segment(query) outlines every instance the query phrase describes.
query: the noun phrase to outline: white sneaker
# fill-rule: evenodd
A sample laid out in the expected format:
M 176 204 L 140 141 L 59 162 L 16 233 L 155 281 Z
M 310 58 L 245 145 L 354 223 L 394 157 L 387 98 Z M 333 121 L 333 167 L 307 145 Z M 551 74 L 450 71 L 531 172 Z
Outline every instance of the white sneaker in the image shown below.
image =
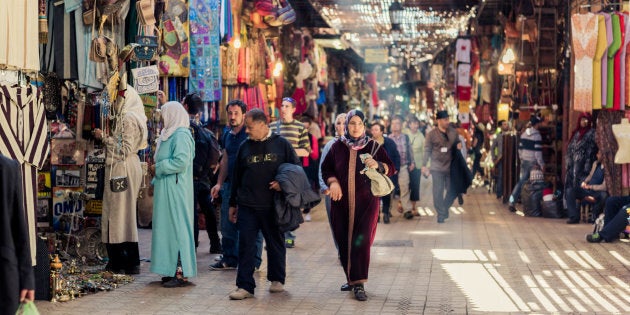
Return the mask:
M 237 289 L 233 291 L 229 294 L 229 298 L 233 300 L 242 300 L 248 298 L 254 297 L 254 295 L 246 290 L 241 288 L 237 288 Z
M 269 291 L 273 293 L 277 293 L 282 292 L 284 291 L 284 287 L 282 283 L 278 281 L 272 281 L 272 282 L 269 288 Z
M 309 213 L 307 213 L 304 218 L 305 221 L 307 222 L 311 222 L 311 214 Z

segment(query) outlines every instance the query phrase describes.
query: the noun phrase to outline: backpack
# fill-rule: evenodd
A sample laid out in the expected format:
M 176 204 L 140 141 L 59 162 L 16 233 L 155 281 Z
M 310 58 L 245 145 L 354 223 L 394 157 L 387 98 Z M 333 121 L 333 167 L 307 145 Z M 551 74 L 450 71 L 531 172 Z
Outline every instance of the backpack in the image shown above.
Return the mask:
M 217 139 L 211 131 L 200 125 L 191 123 L 190 127 L 195 143 L 195 156 L 193 162 L 193 175 L 196 179 L 203 180 L 207 180 L 212 171 L 219 161 L 221 154 L 221 149 Z

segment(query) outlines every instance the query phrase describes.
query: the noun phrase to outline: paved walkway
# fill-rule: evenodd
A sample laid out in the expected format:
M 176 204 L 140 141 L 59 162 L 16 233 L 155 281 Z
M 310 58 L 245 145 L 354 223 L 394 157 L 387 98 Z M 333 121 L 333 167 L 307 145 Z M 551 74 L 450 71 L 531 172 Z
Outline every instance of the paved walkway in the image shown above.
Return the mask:
M 366 302 L 357 302 L 351 293 L 339 291 L 339 286 L 346 280 L 339 266 L 323 205 L 313 211 L 313 221 L 304 223 L 297 232 L 296 248 L 288 250 L 286 293 L 268 293 L 269 283 L 266 279 L 266 260 L 261 271 L 256 274 L 257 288 L 255 298 L 238 301 L 230 301 L 227 294 L 235 288 L 236 271 L 210 271 L 206 268 L 217 256 L 208 254 L 207 235 L 203 234 L 203 240 L 198 252 L 199 276 L 190 280 L 196 285 L 182 288 L 167 289 L 160 286 L 158 275 L 149 272 L 149 263 L 142 262 L 142 272 L 133 283 L 110 292 L 102 292 L 64 303 L 36 302 L 42 314 L 362 314 L 484 314 L 488 313 L 521 314 L 579 313 L 584 314 L 630 314 L 630 242 L 590 244 L 583 237 L 592 227 L 586 224 L 566 225 L 564 219 L 528 218 L 511 213 L 483 188 L 475 188 L 467 195 L 463 206 L 451 209 L 451 215 L 445 224 L 437 224 L 429 199 L 420 203 L 424 216 L 419 219 L 406 220 L 396 213 L 390 225 L 380 224 L 371 257 L 370 278 L 365 288 L 370 299 Z M 151 230 L 141 230 L 141 257 L 150 257 Z

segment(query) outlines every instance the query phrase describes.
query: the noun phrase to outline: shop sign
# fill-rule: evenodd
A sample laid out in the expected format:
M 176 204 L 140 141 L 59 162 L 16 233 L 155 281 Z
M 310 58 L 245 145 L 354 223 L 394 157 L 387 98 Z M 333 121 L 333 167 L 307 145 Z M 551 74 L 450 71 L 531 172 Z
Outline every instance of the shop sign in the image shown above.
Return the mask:
M 365 63 L 372 64 L 384 64 L 388 63 L 388 51 L 385 49 L 381 49 L 367 48 L 364 50 L 364 54 L 365 58 L 364 59 Z

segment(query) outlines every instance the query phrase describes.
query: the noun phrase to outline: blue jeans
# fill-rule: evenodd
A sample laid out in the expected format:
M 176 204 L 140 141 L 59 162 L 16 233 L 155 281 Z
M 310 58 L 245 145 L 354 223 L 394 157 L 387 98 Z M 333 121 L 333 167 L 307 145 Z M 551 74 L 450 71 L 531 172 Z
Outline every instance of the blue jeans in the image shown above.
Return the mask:
M 253 276 L 256 262 L 256 246 L 258 234 L 262 231 L 266 243 L 268 267 L 267 268 L 267 279 L 270 281 L 278 281 L 284 284 L 286 276 L 286 249 L 284 243 L 284 235 L 280 230 L 275 217 L 275 210 L 273 206 L 268 208 L 251 208 L 243 206 L 239 206 L 237 224 L 239 232 L 239 259 L 236 282 L 237 287 L 247 290 L 248 292 L 253 293 L 256 286 L 255 281 Z
M 630 205 L 630 196 L 624 196 L 622 197 L 610 197 L 606 200 L 605 209 L 604 225 L 599 234 L 605 241 L 610 242 L 618 239 L 620 233 L 623 232 L 628 224 L 628 215 L 624 206 Z
M 517 202 L 517 201 L 520 196 L 523 185 L 529 180 L 530 172 L 534 165 L 538 164 L 534 161 L 521 160 L 520 173 L 520 178 L 519 180 L 513 189 L 511 196 L 512 197 L 510 203 L 512 205 Z
M 221 216 L 220 220 L 221 228 L 223 257 L 222 262 L 229 266 L 234 267 L 238 266 L 239 248 L 239 233 L 237 227 L 237 225 L 229 221 L 229 200 L 231 192 L 231 186 L 229 182 L 225 182 L 222 186 L 221 193 L 222 198 L 221 209 Z M 256 262 L 255 266 L 258 268 L 262 265 L 263 234 L 259 232 L 257 239 L 256 238 L 257 253 L 255 258 Z

